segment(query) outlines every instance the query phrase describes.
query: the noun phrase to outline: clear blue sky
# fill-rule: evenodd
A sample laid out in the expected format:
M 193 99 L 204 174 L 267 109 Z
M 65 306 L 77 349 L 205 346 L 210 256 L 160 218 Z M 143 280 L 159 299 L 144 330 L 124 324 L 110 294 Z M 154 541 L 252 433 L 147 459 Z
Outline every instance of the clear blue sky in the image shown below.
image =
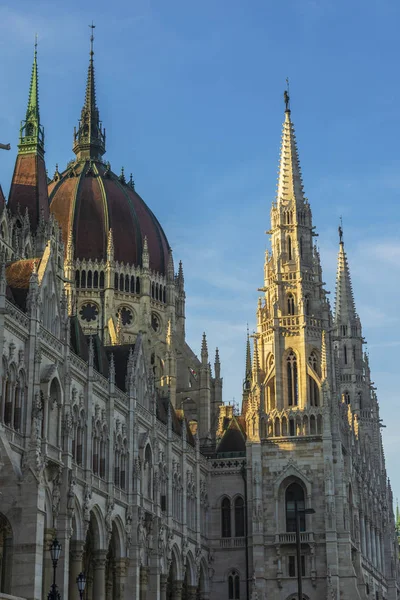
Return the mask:
M 262 284 L 264 251 L 267 243 L 270 204 L 274 197 L 283 111 L 282 93 L 287 75 L 290 79 L 293 117 L 296 128 L 306 191 L 317 228 L 327 288 L 334 292 L 338 218 L 342 215 L 357 307 L 361 317 L 383 418 L 388 427 L 383 432 L 388 468 L 395 496 L 400 494 L 400 477 L 397 463 L 399 426 L 398 387 L 400 260 L 400 183 L 398 37 L 400 6 L 398 0 L 289 0 L 280 2 L 225 0 L 170 0 L 35 2 L 21 0 L 0 6 L 0 82 L 0 142 L 11 142 L 14 151 L 0 155 L 0 180 L 7 194 L 14 162 L 19 123 L 25 112 L 35 31 L 39 36 L 40 109 L 46 134 L 47 164 L 50 175 L 58 162 L 61 169 L 72 156 L 72 132 L 82 106 L 88 60 L 89 22 L 96 21 L 95 56 L 98 104 L 107 133 L 107 157 L 115 171 L 133 172 L 137 189 L 162 222 L 177 260 L 183 259 L 187 289 L 187 339 L 199 354 L 202 330 L 207 332 L 211 353 L 219 345 L 223 372 L 225 401 L 240 400 L 244 363 L 246 324 L 254 328 L 257 288 Z

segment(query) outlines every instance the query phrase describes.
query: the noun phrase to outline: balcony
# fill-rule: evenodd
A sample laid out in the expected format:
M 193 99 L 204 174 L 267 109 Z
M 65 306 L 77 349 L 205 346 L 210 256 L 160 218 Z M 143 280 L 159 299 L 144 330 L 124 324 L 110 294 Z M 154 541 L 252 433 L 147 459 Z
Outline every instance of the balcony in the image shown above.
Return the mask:
M 220 541 L 220 547 L 223 548 L 238 548 L 245 547 L 245 537 L 239 537 L 235 538 L 221 538 Z
M 276 534 L 275 539 L 275 543 L 280 544 L 296 544 L 296 532 L 287 532 L 283 533 Z M 301 543 L 310 543 L 314 542 L 314 536 L 313 532 L 301 532 L 300 537 Z

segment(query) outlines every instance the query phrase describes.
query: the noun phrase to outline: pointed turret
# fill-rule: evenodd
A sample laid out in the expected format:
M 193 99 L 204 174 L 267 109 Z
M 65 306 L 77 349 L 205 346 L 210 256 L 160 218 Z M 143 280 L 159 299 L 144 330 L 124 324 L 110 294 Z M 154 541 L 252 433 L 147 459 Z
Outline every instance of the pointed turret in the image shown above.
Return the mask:
M 25 119 L 21 124 L 17 158 L 9 195 L 8 207 L 13 214 L 24 215 L 28 211 L 31 228 L 35 233 L 42 214 L 45 221 L 49 219 L 49 206 L 46 169 L 44 159 L 44 130 L 40 122 L 38 82 L 37 49 L 37 40 L 35 46 L 27 109 Z
M 249 391 L 251 387 L 252 373 L 251 351 L 249 330 L 247 329 L 246 353 L 245 372 L 244 382 L 243 387 L 243 391 Z
M 179 267 L 177 279 L 178 287 L 179 291 L 183 291 L 184 289 L 184 278 L 182 261 L 179 261 Z
M 207 365 L 208 363 L 208 351 L 207 344 L 206 335 L 204 332 L 202 337 L 201 356 L 201 361 L 203 365 Z
M 109 229 L 107 243 L 107 260 L 109 263 L 113 263 L 114 259 L 114 247 L 113 234 L 112 229 Z
M 105 131 L 102 127 L 96 102 L 94 64 L 93 55 L 94 57 L 93 45 L 94 37 L 93 32 L 95 25 L 91 25 L 92 32 L 90 40 L 90 56 L 86 88 L 85 101 L 81 113 L 78 128 L 74 130 L 74 139 L 73 150 L 76 155 L 78 160 L 84 160 L 91 159 L 100 161 L 105 152 Z
M 220 363 L 219 350 L 220 349 L 216 348 L 214 365 L 214 369 L 215 379 L 220 379 L 220 371 L 221 367 Z
M 356 312 L 349 267 L 346 252 L 345 254 L 342 229 L 340 226 L 339 230 L 340 238 L 338 257 L 336 283 L 335 313 L 334 322 L 336 326 L 354 327 L 360 322 Z
M 278 204 L 285 203 L 294 200 L 296 204 L 305 202 L 304 193 L 300 166 L 294 126 L 291 120 L 291 112 L 289 106 L 289 96 L 285 91 L 285 101 L 286 105 L 285 118 L 283 125 L 279 174 L 277 190 L 277 198 Z
M 148 247 L 147 236 L 145 236 L 144 239 L 142 257 L 142 263 L 143 269 L 149 269 L 150 260 Z
M 257 339 L 255 336 L 254 338 L 253 363 L 252 368 L 253 383 L 254 382 L 258 382 L 258 376 L 260 369 L 260 363 L 259 359 L 258 344 Z

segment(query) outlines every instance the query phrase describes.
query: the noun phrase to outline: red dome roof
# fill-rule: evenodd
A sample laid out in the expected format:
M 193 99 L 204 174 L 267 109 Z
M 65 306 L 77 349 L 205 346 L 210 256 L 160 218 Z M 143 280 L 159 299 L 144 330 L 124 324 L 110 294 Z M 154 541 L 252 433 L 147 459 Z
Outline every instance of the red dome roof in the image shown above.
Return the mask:
M 71 228 L 73 235 L 75 258 L 106 260 L 108 231 L 112 228 L 114 245 L 114 257 L 117 261 L 141 266 L 144 237 L 147 237 L 150 260 L 150 269 L 166 275 L 169 251 L 169 244 L 161 226 L 155 216 L 135 190 L 132 182 L 126 183 L 123 176 L 118 177 L 100 160 L 88 160 L 75 162 L 62 173 L 57 172 L 49 185 L 50 210 L 56 218 L 62 229 L 65 248 Z

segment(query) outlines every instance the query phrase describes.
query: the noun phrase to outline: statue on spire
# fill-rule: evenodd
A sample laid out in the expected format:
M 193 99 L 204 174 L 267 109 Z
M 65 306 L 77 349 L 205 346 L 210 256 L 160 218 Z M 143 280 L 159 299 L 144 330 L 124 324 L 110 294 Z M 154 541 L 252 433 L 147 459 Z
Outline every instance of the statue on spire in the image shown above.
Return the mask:
M 339 240 L 341 245 L 343 242 L 343 226 L 342 217 L 340 217 L 340 224 L 338 228 Z
M 290 111 L 290 104 L 289 85 L 289 79 L 287 76 L 286 80 L 287 88 L 284 92 L 285 111 L 287 112 Z

